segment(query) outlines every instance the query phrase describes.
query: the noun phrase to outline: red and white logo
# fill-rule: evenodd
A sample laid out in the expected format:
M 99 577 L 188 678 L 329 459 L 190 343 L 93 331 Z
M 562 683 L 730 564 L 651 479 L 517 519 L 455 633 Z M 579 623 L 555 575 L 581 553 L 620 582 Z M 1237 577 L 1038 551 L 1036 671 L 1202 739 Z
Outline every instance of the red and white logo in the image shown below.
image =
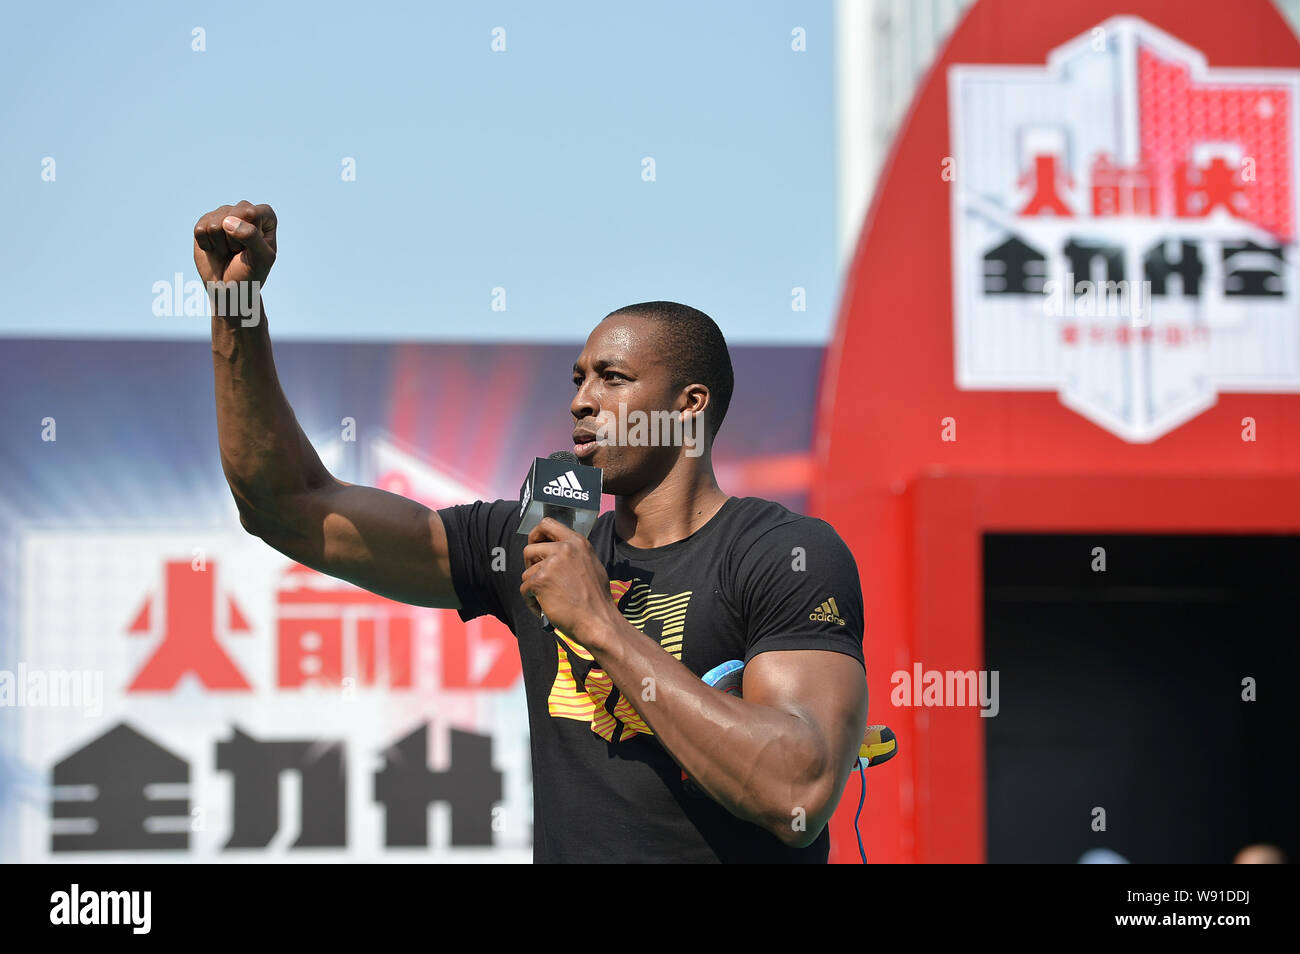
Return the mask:
M 1220 391 L 1300 392 L 1300 312 L 1297 229 L 1300 224 L 1300 71 L 1209 68 L 1202 54 L 1136 17 L 1116 17 L 1051 52 L 1046 66 L 953 65 L 948 73 L 953 181 L 952 204 L 956 384 L 964 390 L 1058 390 L 1062 403 L 1129 442 L 1151 442 L 1212 406 Z

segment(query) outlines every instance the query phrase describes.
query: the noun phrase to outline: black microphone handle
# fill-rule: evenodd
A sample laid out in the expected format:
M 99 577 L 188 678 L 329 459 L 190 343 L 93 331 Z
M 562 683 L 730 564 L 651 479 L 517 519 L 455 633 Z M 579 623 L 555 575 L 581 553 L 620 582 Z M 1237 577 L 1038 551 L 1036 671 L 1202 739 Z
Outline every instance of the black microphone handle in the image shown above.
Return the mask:
M 572 508 L 551 504 L 543 503 L 543 518 L 552 517 L 570 529 L 574 529 L 576 513 Z M 570 451 L 558 451 L 550 455 L 551 460 L 561 460 L 567 463 L 578 463 L 578 458 Z M 553 634 L 554 629 L 545 613 L 539 613 L 541 624 L 544 630 Z

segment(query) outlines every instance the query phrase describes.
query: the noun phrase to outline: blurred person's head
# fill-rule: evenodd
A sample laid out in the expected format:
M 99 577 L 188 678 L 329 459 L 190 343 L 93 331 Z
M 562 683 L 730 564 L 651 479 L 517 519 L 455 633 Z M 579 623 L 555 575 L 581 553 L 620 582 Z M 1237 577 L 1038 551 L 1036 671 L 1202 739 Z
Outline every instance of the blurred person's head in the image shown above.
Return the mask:
M 1278 847 L 1268 844 L 1253 844 L 1241 849 L 1234 860 L 1234 864 L 1286 864 L 1286 858 L 1283 852 Z
M 1077 864 L 1129 864 L 1128 859 L 1113 850 L 1105 848 L 1096 848 L 1086 851 L 1078 860 Z

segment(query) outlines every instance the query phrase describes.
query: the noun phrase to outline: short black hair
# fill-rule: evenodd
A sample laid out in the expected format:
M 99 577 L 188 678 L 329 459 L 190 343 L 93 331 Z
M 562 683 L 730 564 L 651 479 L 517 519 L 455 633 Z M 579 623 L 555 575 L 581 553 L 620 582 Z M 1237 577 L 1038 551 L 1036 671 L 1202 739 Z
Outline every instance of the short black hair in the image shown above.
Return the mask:
M 734 373 L 726 341 L 718 325 L 705 313 L 687 305 L 669 301 L 650 301 L 625 306 L 608 314 L 606 318 L 633 315 L 652 319 L 659 324 L 664 350 L 662 357 L 669 369 L 674 389 L 694 383 L 704 384 L 710 392 L 710 407 L 706 422 L 710 439 L 717 434 L 729 406 L 734 388 Z

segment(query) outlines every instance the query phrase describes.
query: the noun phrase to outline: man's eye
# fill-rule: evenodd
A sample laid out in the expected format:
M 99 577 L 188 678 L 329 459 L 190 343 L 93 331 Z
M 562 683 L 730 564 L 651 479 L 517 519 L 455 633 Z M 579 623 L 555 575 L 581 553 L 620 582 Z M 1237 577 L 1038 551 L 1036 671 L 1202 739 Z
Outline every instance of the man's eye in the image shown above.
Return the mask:
M 608 378 L 612 377 L 627 380 L 626 376 L 620 373 L 612 371 L 608 371 L 604 374 Z

